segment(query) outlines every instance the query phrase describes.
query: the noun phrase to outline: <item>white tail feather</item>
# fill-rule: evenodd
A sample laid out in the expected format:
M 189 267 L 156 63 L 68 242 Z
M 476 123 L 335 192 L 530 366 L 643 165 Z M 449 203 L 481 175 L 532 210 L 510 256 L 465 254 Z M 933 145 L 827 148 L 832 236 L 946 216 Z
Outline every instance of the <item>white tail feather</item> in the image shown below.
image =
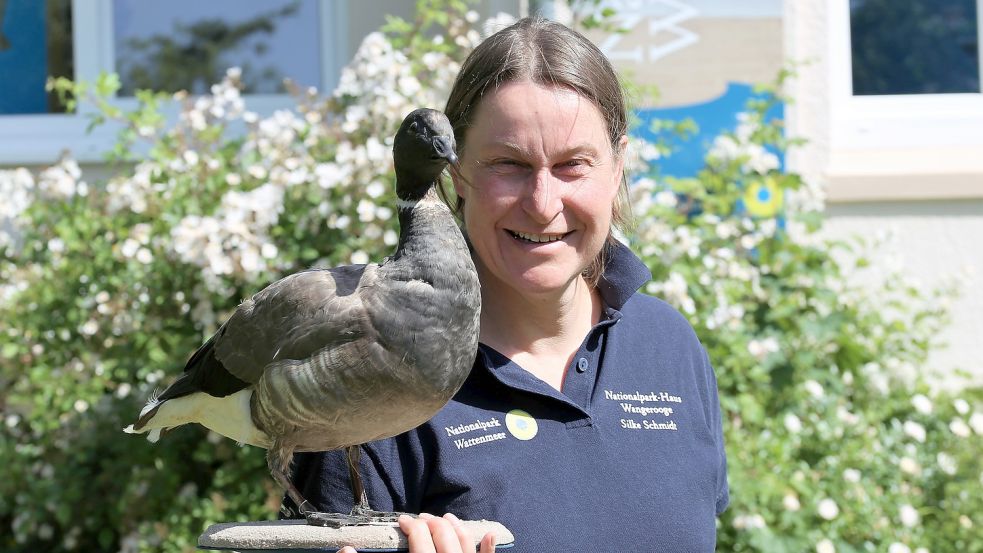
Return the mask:
M 141 417 L 157 407 L 157 410 L 140 430 L 135 430 L 132 424 L 123 430 L 128 433 L 148 433 L 148 440 L 155 443 L 160 437 L 161 431 L 188 423 L 198 423 L 216 432 L 239 442 L 260 447 L 268 447 L 272 441 L 252 423 L 250 408 L 250 398 L 253 390 L 249 388 L 223 398 L 219 398 L 200 392 L 176 398 L 169 399 L 162 402 L 153 396 L 141 412 Z
M 148 400 L 146 404 L 143 408 L 140 413 L 140 417 L 142 417 L 159 404 L 160 404 L 159 396 L 163 393 L 161 388 L 157 387 L 153 392 Z

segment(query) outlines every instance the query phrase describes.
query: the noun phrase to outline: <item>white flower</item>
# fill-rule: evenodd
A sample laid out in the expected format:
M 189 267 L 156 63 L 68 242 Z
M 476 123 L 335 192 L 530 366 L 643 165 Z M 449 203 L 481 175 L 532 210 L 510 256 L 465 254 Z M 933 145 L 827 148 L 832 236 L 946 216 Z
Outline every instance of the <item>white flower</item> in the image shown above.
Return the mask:
M 913 406 L 919 413 L 927 415 L 932 413 L 933 409 L 933 403 L 929 398 L 922 394 L 917 394 L 912 397 L 911 401 Z
M 5 422 L 8 428 L 13 428 L 18 425 L 20 421 L 20 417 L 16 414 L 10 414 L 5 417 Z
M 315 176 L 317 177 L 319 186 L 324 189 L 329 189 L 334 187 L 347 177 L 347 165 L 345 169 L 334 163 L 321 163 L 316 166 L 314 170 Z
M 826 520 L 831 520 L 837 517 L 839 513 L 839 509 L 838 506 L 834 500 L 829 498 L 824 498 L 817 503 L 817 511 L 820 517 Z
M 968 413 L 970 409 L 969 403 L 965 400 L 961 398 L 958 398 L 953 401 L 953 405 L 959 414 L 964 415 Z
M 916 526 L 920 521 L 920 516 L 917 510 L 912 506 L 908 504 L 902 504 L 899 509 L 899 517 L 903 525 L 910 528 Z
M 911 549 L 906 545 L 899 542 L 895 542 L 890 545 L 888 549 L 888 553 L 911 553 Z
M 653 200 L 656 205 L 672 208 L 678 204 L 678 199 L 675 193 L 670 190 L 662 190 L 654 195 Z
M 386 188 L 384 184 L 378 180 L 373 180 L 366 188 L 366 194 L 371 198 L 377 198 L 384 194 Z
M 73 408 L 79 413 L 83 413 L 87 411 L 89 407 L 89 403 L 81 399 L 79 399 L 74 402 Z
M 516 21 L 515 17 L 510 14 L 504 12 L 500 12 L 495 15 L 484 22 L 483 26 L 482 35 L 486 38 L 499 31 L 511 25 Z
M 145 247 L 141 247 L 136 253 L 136 258 L 140 263 L 147 264 L 151 263 L 153 260 L 153 256 L 151 251 Z
M 816 553 L 835 553 L 836 550 L 834 545 L 828 538 L 824 538 L 824 539 L 818 542 L 816 546 Z
M 912 475 L 917 476 L 921 473 L 921 468 L 917 461 L 909 457 L 902 457 L 899 462 L 899 468 L 904 472 Z
M 749 353 L 757 359 L 760 360 L 767 356 L 769 353 L 773 353 L 779 351 L 779 345 L 777 339 L 773 337 L 768 337 L 762 340 L 752 339 L 747 346 Z
M 383 236 L 383 241 L 385 245 L 391 246 L 395 245 L 398 241 L 398 236 L 396 232 L 392 230 L 386 230 Z
M 747 530 L 765 528 L 767 525 L 763 517 L 759 514 L 742 514 L 734 517 L 733 526 L 737 529 L 749 529 Z
M 228 173 L 225 178 L 226 183 L 231 186 L 236 186 L 240 185 L 242 181 L 242 177 L 237 173 Z
M 63 240 L 59 238 L 53 238 L 48 241 L 47 246 L 50 251 L 57 254 L 64 252 L 65 248 L 65 244 Z
M 783 507 L 787 510 L 793 512 L 800 510 L 801 505 L 797 495 L 791 492 L 789 492 L 784 495 L 783 500 Z
M 821 384 L 814 380 L 807 380 L 803 385 L 807 392 L 815 398 L 818 399 L 822 398 L 824 395 L 824 389 Z
M 4 198 L 0 203 L 0 227 L 4 219 L 12 220 L 16 218 L 30 205 L 32 198 L 32 190 L 35 186 L 33 176 L 27 169 L 20 168 L 13 170 L 6 170 L 0 171 L 0 198 Z
M 969 424 L 975 432 L 979 435 L 983 435 L 983 413 L 978 412 L 974 412 L 969 418 Z
M 853 413 L 852 413 L 842 406 L 837 406 L 837 417 L 844 423 L 852 426 L 858 423 L 860 419 L 860 417 Z
M 903 430 L 905 434 L 919 442 L 923 443 L 926 438 L 926 429 L 920 424 L 910 420 L 903 423 Z
M 199 155 L 193 150 L 186 150 L 182 155 L 185 162 L 188 166 L 193 166 L 197 165 L 200 160 Z
M 959 437 L 964 438 L 969 437 L 971 433 L 970 427 L 961 419 L 955 418 L 950 422 L 949 427 L 953 434 Z
M 82 193 L 86 183 L 78 180 L 81 176 L 81 172 L 77 163 L 73 160 L 65 158 L 57 164 L 42 171 L 39 176 L 37 187 L 47 196 L 54 199 L 67 199 L 78 193 Z
M 90 319 L 79 327 L 79 333 L 90 336 L 94 335 L 98 331 L 99 327 L 98 323 L 94 319 Z
M 786 429 L 790 432 L 794 434 L 799 433 L 802 429 L 802 424 L 800 419 L 796 415 L 792 413 L 787 413 L 784 418 L 784 425 Z
M 845 480 L 852 483 L 856 483 L 860 481 L 862 476 L 861 472 L 858 469 L 848 468 L 843 471 L 843 475 Z
M 957 471 L 957 465 L 955 459 L 950 455 L 944 452 L 939 452 L 936 459 L 940 469 L 947 474 L 954 475 Z
M 352 253 L 350 259 L 352 264 L 365 264 L 369 262 L 369 257 L 367 253 L 361 250 L 357 250 Z
M 973 523 L 971 519 L 967 516 L 965 515 L 961 515 L 959 519 L 960 525 L 965 528 L 969 529 L 973 527 Z

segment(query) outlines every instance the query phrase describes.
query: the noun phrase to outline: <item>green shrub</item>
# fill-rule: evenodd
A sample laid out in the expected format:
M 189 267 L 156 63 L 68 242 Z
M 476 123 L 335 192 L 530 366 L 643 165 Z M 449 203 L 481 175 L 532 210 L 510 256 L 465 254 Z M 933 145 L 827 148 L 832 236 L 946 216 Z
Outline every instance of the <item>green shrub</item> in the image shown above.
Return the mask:
M 274 517 L 281 494 L 267 474 L 261 449 L 242 447 L 200 428 L 179 428 L 155 445 L 122 433 L 149 394 L 178 375 L 186 358 L 242 300 L 271 280 L 302 268 L 378 260 L 394 246 L 391 138 L 403 114 L 420 105 L 440 107 L 462 58 L 480 38 L 464 3 L 452 0 L 420 10 L 419 22 L 390 21 L 386 34 L 369 35 L 331 97 L 296 89 L 297 109 L 259 118 L 240 98 L 234 69 L 203 98 L 139 92 L 140 108 L 125 114 L 103 99 L 119 85 L 109 76 L 90 88 L 64 80 L 51 83 L 62 95 L 94 98 L 102 117 L 121 126 L 120 143 L 110 157 L 118 175 L 100 183 L 86 183 L 70 158 L 35 175 L 24 170 L 0 171 L 0 215 L 12 229 L 0 225 L 0 462 L 0 527 L 0 549 L 7 551 L 191 551 L 198 533 L 210 522 Z M 943 320 L 945 292 L 924 292 L 892 275 L 876 294 L 851 284 L 850 274 L 865 261 L 855 245 L 820 241 L 821 201 L 796 175 L 779 173 L 771 153 L 789 146 L 778 122 L 765 120 L 766 104 L 753 104 L 736 130 L 718 140 L 698 178 L 665 180 L 642 162 L 634 197 L 640 225 L 629 239 L 656 275 L 646 291 L 666 298 L 690 317 L 716 365 L 727 435 L 732 503 L 720 522 L 721 551 L 906 551 L 983 551 L 983 478 L 979 458 L 983 430 L 980 391 L 965 391 L 960 397 L 930 389 L 922 378 L 926 353 Z M 182 109 L 174 122 L 161 115 L 162 105 L 177 103 Z M 760 201 L 761 186 L 783 202 Z

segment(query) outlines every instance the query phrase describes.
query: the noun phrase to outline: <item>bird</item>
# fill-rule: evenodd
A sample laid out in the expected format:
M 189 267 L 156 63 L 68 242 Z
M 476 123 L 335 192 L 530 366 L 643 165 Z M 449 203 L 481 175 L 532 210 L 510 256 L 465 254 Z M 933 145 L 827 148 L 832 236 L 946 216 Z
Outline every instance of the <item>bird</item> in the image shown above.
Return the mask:
M 443 112 L 421 107 L 406 116 L 393 139 L 396 201 L 400 231 L 395 251 L 380 262 L 303 270 L 276 281 L 241 303 L 214 335 L 192 354 L 182 374 L 161 393 L 152 395 L 126 433 L 146 433 L 153 443 L 173 427 L 195 422 L 238 442 L 267 449 L 266 459 L 273 479 L 282 487 L 311 525 L 337 526 L 395 520 L 397 514 L 371 510 L 358 470 L 359 445 L 409 431 L 430 419 L 464 384 L 477 354 L 481 300 L 478 276 L 467 243 L 452 213 L 437 193 L 443 170 L 459 166 L 452 126 Z M 327 451 L 345 448 L 354 502 L 351 513 L 320 513 L 306 500 L 290 480 L 290 462 L 295 452 Z

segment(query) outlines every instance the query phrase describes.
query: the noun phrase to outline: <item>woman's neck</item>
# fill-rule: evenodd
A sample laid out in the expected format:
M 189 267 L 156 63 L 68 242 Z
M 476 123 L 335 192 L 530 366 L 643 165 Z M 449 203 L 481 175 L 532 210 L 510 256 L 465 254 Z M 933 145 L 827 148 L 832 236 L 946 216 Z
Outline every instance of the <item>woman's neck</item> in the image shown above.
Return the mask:
M 481 342 L 507 356 L 527 370 L 559 390 L 568 366 L 591 328 L 599 321 L 602 309 L 599 293 L 590 287 L 583 278 L 578 277 L 562 290 L 545 294 L 522 294 L 501 284 L 485 272 L 482 279 Z

